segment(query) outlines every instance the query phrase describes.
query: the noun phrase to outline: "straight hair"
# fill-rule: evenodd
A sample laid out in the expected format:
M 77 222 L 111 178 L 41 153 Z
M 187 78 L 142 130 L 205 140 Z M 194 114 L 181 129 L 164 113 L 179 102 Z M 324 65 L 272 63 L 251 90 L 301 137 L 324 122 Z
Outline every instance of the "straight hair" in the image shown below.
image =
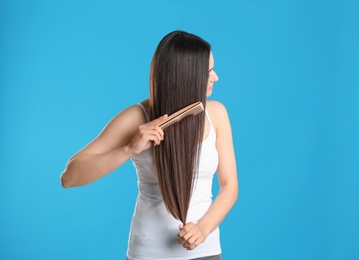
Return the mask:
M 151 63 L 150 80 L 150 115 L 153 120 L 165 114 L 169 115 L 194 102 L 201 101 L 206 107 L 206 95 L 209 72 L 210 45 L 198 36 L 181 31 L 174 31 L 165 36 L 158 45 Z M 197 177 L 199 160 L 204 131 L 205 113 L 201 113 L 195 116 L 189 116 L 177 123 L 166 128 L 164 141 L 153 149 L 154 169 L 158 179 L 159 187 L 166 209 L 177 219 L 186 224 L 188 210 L 192 193 Z

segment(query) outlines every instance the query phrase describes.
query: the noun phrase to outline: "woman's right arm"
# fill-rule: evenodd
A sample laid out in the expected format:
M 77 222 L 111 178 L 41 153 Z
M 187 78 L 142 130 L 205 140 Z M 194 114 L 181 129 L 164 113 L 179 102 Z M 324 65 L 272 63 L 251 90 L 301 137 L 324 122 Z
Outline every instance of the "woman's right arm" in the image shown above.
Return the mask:
M 142 110 L 139 106 L 132 106 L 120 113 L 109 122 L 99 136 L 96 138 L 84 148 L 73 156 L 68 162 L 65 169 L 61 175 L 62 186 L 66 188 L 70 187 L 86 185 L 100 178 L 116 169 L 133 156 L 147 149 L 152 145 L 158 145 L 163 139 L 164 134 L 159 125 L 165 120 L 166 115 L 157 119 L 147 123 Z

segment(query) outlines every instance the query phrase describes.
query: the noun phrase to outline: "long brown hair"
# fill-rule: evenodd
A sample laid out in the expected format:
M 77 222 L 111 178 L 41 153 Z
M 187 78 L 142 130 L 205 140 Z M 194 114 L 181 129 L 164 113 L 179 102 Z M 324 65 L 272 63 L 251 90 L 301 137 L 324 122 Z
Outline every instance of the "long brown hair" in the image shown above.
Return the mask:
M 159 44 L 152 59 L 150 77 L 150 112 L 152 120 L 166 114 L 171 114 L 192 103 L 200 101 L 206 106 L 206 95 L 209 67 L 210 45 L 205 41 L 197 36 L 181 31 L 175 31 L 165 36 Z M 166 128 L 164 141 L 153 149 L 154 167 L 158 178 L 159 186 L 166 208 L 175 218 L 186 224 L 186 219 L 193 187 L 195 183 L 197 175 L 199 158 L 204 131 L 205 113 L 200 113 L 199 115 L 187 117 L 178 123 Z

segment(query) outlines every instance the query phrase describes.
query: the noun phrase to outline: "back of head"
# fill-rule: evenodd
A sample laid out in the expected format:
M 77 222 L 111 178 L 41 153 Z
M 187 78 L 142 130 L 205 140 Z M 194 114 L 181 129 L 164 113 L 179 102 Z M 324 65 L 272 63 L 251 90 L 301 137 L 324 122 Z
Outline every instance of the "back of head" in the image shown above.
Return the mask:
M 156 118 L 164 114 L 171 114 L 192 103 L 199 101 L 206 105 L 206 93 L 209 69 L 210 45 L 198 36 L 181 31 L 174 31 L 163 38 L 157 48 L 151 64 L 150 85 L 150 111 L 152 119 Z M 158 178 L 160 190 L 167 210 L 177 219 L 181 220 L 185 225 L 192 190 L 196 179 L 199 157 L 203 136 L 205 117 L 204 112 L 196 116 L 190 116 L 167 128 L 165 132 L 165 138 L 161 145 L 154 147 L 154 165 Z

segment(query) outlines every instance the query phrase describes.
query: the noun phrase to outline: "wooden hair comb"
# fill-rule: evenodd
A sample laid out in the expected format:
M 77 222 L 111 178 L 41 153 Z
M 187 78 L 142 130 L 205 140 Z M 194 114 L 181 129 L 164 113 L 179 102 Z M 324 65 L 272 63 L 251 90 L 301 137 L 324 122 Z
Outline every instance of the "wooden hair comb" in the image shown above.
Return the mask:
M 191 115 L 196 115 L 201 112 L 205 110 L 201 101 L 198 101 L 183 108 L 174 113 L 169 116 L 168 116 L 167 120 L 160 125 L 161 129 L 163 130 L 169 126 L 181 120 L 185 117 Z

